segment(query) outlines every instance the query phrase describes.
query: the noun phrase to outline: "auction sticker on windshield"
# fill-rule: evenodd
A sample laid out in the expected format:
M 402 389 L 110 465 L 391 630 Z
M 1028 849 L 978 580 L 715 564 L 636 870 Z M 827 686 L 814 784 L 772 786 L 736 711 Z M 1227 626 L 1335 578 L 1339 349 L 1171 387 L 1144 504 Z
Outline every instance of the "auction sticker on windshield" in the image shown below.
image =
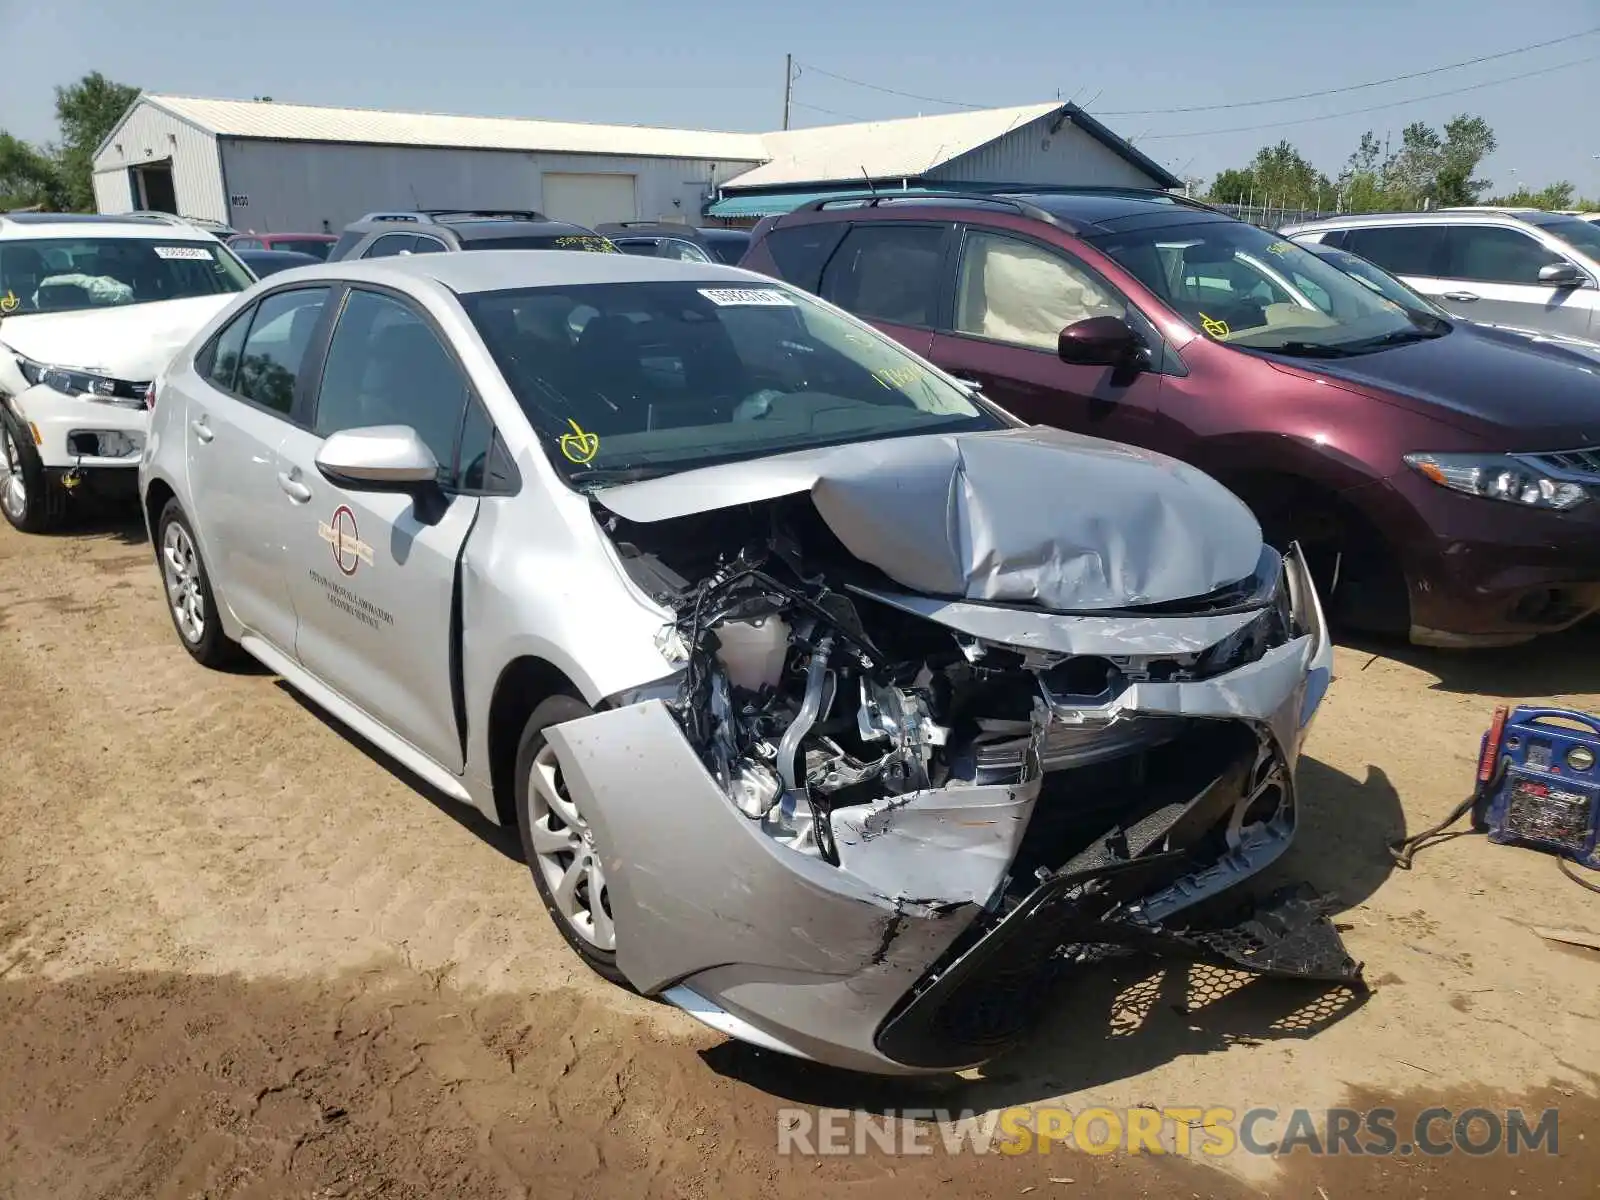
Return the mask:
M 778 289 L 703 288 L 699 290 L 700 294 L 718 306 L 762 305 L 794 307 L 794 302 Z
M 153 247 L 155 253 L 160 259 L 211 261 L 214 256 L 208 247 L 194 246 L 172 246 L 158 245 Z

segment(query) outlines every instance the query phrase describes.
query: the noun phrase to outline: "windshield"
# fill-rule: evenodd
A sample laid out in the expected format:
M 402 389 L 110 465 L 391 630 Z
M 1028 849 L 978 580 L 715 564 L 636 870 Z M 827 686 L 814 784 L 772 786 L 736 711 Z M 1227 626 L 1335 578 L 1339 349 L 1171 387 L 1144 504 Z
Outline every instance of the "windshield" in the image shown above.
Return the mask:
M 580 251 L 618 253 L 617 247 L 606 238 L 592 234 L 546 234 L 463 240 L 463 249 L 494 250 L 527 249 Z
M 1431 336 L 1439 330 L 1422 331 L 1405 308 L 1295 244 L 1255 226 L 1232 220 L 1121 232 L 1088 239 L 1121 264 L 1186 320 L 1211 339 L 1250 349 L 1293 354 L 1358 353 L 1413 336 Z
M 1568 243 L 1592 259 L 1600 259 L 1600 225 L 1577 217 L 1554 215 L 1541 218 L 1535 222 L 1540 228 Z
M 1380 295 L 1407 309 L 1443 318 L 1448 314 L 1427 299 L 1369 261 L 1351 252 L 1318 244 L 1305 247 L 1309 252 L 1337 267 Z
M 0 242 L 0 306 L 7 315 L 81 310 L 238 292 L 255 282 L 238 261 L 217 242 L 96 237 L 92 238 L 31 239 Z
M 1005 427 L 1003 422 L 886 337 L 804 295 L 776 284 L 746 286 L 682 281 L 533 288 L 468 296 L 462 302 L 533 425 L 543 435 L 553 463 L 575 481 L 642 477 L 733 459 L 898 435 Z

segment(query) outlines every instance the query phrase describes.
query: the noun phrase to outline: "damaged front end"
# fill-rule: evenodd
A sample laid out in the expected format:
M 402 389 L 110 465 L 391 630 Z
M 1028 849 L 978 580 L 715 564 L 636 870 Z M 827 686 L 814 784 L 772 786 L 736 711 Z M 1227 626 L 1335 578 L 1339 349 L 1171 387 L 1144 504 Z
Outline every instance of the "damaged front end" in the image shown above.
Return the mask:
M 1349 981 L 1360 974 L 1317 909 L 1292 895 L 1222 926 L 1183 922 L 1184 915 L 1277 859 L 1295 831 L 1294 767 L 1303 733 L 1327 685 L 1332 654 L 1317 599 L 1300 557 L 1257 546 L 1254 571 L 1194 598 L 1072 612 L 907 591 L 893 561 L 863 561 L 810 495 L 794 495 L 647 523 L 609 513 L 602 522 L 632 580 L 676 617 L 658 639 L 677 676 L 550 734 L 580 807 L 591 813 L 608 866 L 619 966 L 641 992 L 659 992 L 727 1033 L 796 1054 L 870 1071 L 951 1070 L 984 1061 L 1026 1029 L 1050 976 L 1103 945 L 1156 951 L 1271 972 Z

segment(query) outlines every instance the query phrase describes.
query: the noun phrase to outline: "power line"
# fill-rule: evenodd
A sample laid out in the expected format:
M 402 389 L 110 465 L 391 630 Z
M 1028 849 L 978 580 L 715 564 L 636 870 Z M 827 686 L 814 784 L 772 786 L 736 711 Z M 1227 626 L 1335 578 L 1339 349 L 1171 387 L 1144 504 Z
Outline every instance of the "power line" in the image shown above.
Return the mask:
M 1600 54 L 1573 61 L 1459 88 L 1372 106 L 1323 115 L 1247 126 L 1151 135 L 1137 139 L 1141 142 L 1213 136 L 1235 133 L 1268 130 L 1329 120 L 1401 107 L 1440 98 L 1462 94 L 1568 69 L 1600 60 Z
M 1600 26 L 1542 42 L 1429 69 L 1362 83 L 1317 91 L 1248 101 L 1152 110 L 1132 110 L 1110 111 L 1099 114 L 1105 116 L 1164 115 L 1235 109 L 1282 103 L 1347 93 L 1437 74 L 1521 54 L 1590 36 L 1600 32 Z
M 1147 110 L 1119 110 L 1100 112 L 1097 116 L 1116 117 L 1139 115 L 1167 115 L 1255 107 L 1344 94 L 1435 75 L 1558 45 L 1600 33 L 1600 25 L 1548 40 L 1428 69 L 1341 87 L 1284 96 L 1218 104 Z M 851 85 L 898 97 L 957 108 L 980 109 L 994 106 L 925 95 L 887 87 L 840 74 L 814 65 L 796 61 L 796 66 Z M 1190 135 L 1160 135 L 1164 137 Z
M 867 121 L 871 119 L 839 111 L 810 104 L 797 100 L 789 101 L 793 107 L 806 109 L 810 111 L 843 118 L 854 121 Z
M 796 65 L 821 75 L 857 86 L 880 92 L 905 98 L 954 107 L 976 109 L 994 107 L 990 105 L 975 104 L 938 98 L 889 88 L 844 76 L 807 63 L 798 63 Z

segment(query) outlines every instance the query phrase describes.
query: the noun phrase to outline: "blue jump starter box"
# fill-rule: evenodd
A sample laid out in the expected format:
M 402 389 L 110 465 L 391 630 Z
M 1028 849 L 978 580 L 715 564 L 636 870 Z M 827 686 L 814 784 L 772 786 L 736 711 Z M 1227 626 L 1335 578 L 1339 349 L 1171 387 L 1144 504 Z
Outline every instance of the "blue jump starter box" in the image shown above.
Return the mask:
M 1479 781 L 1488 788 L 1476 820 L 1493 842 L 1549 850 L 1585 866 L 1600 870 L 1600 717 L 1558 709 L 1519 706 L 1509 711 L 1501 707 L 1480 746 Z

